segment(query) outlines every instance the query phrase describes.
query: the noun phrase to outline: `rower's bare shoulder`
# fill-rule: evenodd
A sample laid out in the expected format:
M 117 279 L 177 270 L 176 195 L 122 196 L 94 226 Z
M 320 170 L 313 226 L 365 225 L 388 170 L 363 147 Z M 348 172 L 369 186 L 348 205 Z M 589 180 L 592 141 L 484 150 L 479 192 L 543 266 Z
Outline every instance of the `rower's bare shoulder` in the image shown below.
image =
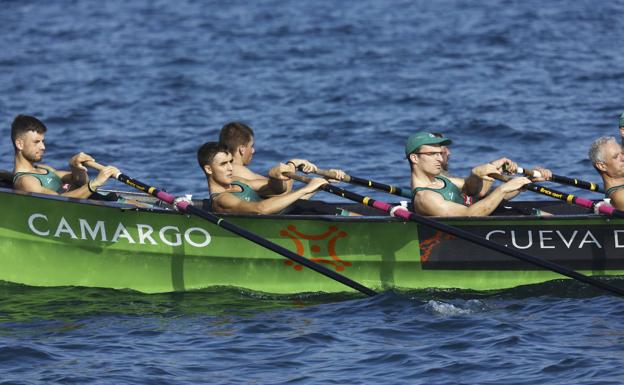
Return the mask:
M 243 166 L 235 166 L 232 171 L 234 177 L 237 179 L 256 180 L 260 179 L 264 180 L 268 180 L 268 178 L 262 175 L 256 173 L 248 169 L 247 167 Z
M 613 206 L 619 210 L 624 210 L 624 188 L 620 188 L 612 193 L 610 197 L 612 206 Z
M 19 175 L 15 180 L 14 184 L 14 188 L 21 191 L 30 192 L 43 192 L 43 188 L 39 180 L 35 176 L 26 174 L 27 175 Z
M 434 215 L 435 207 L 445 202 L 443 198 L 439 193 L 429 190 L 419 190 L 414 194 L 413 199 L 413 203 L 414 207 L 419 213 L 429 215 Z

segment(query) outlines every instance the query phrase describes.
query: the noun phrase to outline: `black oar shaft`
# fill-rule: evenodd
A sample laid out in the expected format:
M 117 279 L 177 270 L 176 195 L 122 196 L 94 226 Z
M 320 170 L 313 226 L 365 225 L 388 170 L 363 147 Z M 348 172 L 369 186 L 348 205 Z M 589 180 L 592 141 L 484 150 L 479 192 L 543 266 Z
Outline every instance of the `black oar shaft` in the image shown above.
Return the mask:
M 620 218 L 624 218 L 624 211 L 616 209 L 608 205 L 597 206 L 597 202 L 592 201 L 588 199 L 545 187 L 535 183 L 531 183 L 524 186 L 524 188 L 530 191 L 561 200 L 569 204 L 573 204 L 593 210 L 597 208 L 600 213 Z M 507 176 L 498 174 L 489 174 L 490 177 L 505 182 L 511 179 Z
M 193 214 L 246 239 L 311 269 L 325 276 L 343 284 L 364 294 L 369 296 L 373 296 L 377 294 L 375 291 L 360 284 L 342 275 L 297 254 L 254 233 L 250 232 L 207 211 L 195 207 L 191 204 L 185 202 L 177 203 L 173 196 L 163 191 L 132 178 L 124 174 L 120 174 L 116 176 L 119 181 L 173 205 L 174 204 L 183 211 Z M 93 162 L 87 162 L 87 166 L 102 170 L 102 166 Z
M 575 179 L 569 178 L 564 176 L 556 175 L 552 175 L 551 179 L 553 182 L 570 185 L 585 189 L 592 191 L 604 193 L 604 190 L 598 185 L 594 183 Z
M 395 195 L 401 196 L 407 198 L 412 198 L 409 190 L 394 186 L 381 183 L 374 181 L 356 177 L 351 175 L 347 175 L 341 180 L 345 182 L 371 188 L 385 192 Z M 315 172 L 322 176 L 334 179 L 336 179 L 336 173 L 332 171 L 319 169 Z
M 605 283 L 552 262 L 542 259 L 488 240 L 482 237 L 456 227 L 450 226 L 438 221 L 414 213 L 400 206 L 393 206 L 387 203 L 375 200 L 328 184 L 321 187 L 323 190 L 331 193 L 389 213 L 394 216 L 400 217 L 441 231 L 469 241 L 484 247 L 488 248 L 560 274 L 624 297 L 624 290 L 619 288 Z M 289 173 L 285 173 L 289 177 L 304 182 L 308 182 L 309 178 Z
M 311 269 L 325 276 L 343 284 L 369 296 L 373 296 L 377 294 L 375 291 L 360 284 L 344 276 L 326 268 L 323 266 L 307 259 L 281 246 L 231 223 L 218 217 L 213 214 L 190 205 L 186 207 L 186 211 L 209 221 L 231 232 L 272 251 Z
M 567 177 L 559 175 L 553 174 L 550 179 L 550 181 L 557 183 L 569 185 L 588 190 L 598 192 L 604 193 L 604 191 L 598 184 L 594 183 Z M 541 176 L 536 170 L 519 168 L 518 171 L 529 177 L 537 177 Z

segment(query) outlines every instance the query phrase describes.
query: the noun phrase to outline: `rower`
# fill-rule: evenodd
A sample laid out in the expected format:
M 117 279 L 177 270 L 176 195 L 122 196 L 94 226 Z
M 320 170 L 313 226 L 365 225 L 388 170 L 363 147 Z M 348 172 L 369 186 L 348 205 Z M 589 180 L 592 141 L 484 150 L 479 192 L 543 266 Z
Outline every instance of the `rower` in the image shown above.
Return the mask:
M 620 210 L 624 210 L 624 155 L 622 146 L 617 141 L 614 137 L 605 137 L 597 138 L 591 145 L 588 154 L 590 160 L 592 164 L 602 178 L 604 185 L 605 197 L 611 199 L 611 205 Z
M 95 160 L 89 155 L 81 152 L 70 159 L 69 164 L 71 171 L 58 170 L 43 164 L 34 164 L 42 160 L 45 149 L 45 135 L 47 128 L 42 122 L 33 116 L 23 115 L 18 115 L 14 120 L 11 127 L 11 136 L 15 152 L 13 185 L 16 190 L 77 198 L 88 198 L 111 177 L 119 173 L 117 168 L 110 166 L 104 168 L 93 181 L 89 181 L 86 168 L 81 163 Z
M 210 192 L 210 203 L 214 212 L 223 213 L 252 214 L 276 214 L 285 209 L 299 199 L 308 199 L 323 185 L 329 183 L 323 178 L 314 178 L 305 186 L 298 190 L 285 193 L 278 196 L 267 197 L 274 194 L 271 185 L 271 180 L 281 182 L 285 178 L 281 173 L 293 170 L 284 169 L 284 165 L 280 164 L 271 169 L 269 173 L 269 178 L 261 179 L 247 179 L 233 176 L 233 156 L 224 144 L 216 142 L 208 142 L 201 146 L 197 154 L 198 163 L 205 174 Z
M 219 141 L 227 147 L 233 159 L 232 164 L 233 169 L 232 174 L 234 178 L 243 178 L 249 180 L 261 180 L 266 181 L 270 179 L 265 176 L 255 173 L 247 167 L 251 162 L 255 151 L 254 131 L 247 125 L 240 122 L 229 122 L 222 127 L 219 137 Z M 283 171 L 295 172 L 298 170 L 308 173 L 317 171 L 317 166 L 305 159 L 290 159 L 284 164 Z M 281 185 L 275 179 L 272 183 L 275 195 L 291 191 L 293 182 L 287 178 L 281 178 Z M 336 172 L 337 180 L 342 180 L 345 174 L 342 170 L 329 170 Z
M 405 153 L 411 168 L 411 183 L 413 191 L 412 198 L 415 211 L 423 215 L 448 216 L 483 216 L 491 214 L 503 200 L 509 200 L 518 194 L 523 186 L 532 182 L 527 178 L 523 177 L 515 178 L 503 184 L 488 194 L 487 193 L 494 180 L 487 175 L 493 173 L 499 174 L 503 172 L 503 165 L 510 165 L 510 171 L 514 171 L 515 163 L 505 158 L 473 168 L 470 176 L 466 179 L 442 176 L 444 156 L 443 146 L 448 146 L 453 142 L 445 137 L 436 136 L 430 133 L 422 132 L 410 136 L 406 144 Z M 484 198 L 469 206 L 463 201 L 462 194 L 469 196 L 477 195 Z

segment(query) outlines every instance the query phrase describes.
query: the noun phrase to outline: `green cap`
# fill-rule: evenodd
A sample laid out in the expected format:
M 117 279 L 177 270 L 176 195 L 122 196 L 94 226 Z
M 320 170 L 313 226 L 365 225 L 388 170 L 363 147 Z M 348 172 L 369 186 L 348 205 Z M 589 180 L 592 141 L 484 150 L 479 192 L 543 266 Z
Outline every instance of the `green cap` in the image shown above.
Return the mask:
M 624 112 L 620 115 L 619 122 L 619 127 L 624 127 Z
M 437 136 L 431 133 L 425 132 L 421 132 L 411 135 L 408 139 L 405 148 L 405 152 L 406 156 L 415 151 L 422 145 L 432 145 L 437 144 L 446 146 L 451 144 L 453 142 L 451 140 L 442 136 Z

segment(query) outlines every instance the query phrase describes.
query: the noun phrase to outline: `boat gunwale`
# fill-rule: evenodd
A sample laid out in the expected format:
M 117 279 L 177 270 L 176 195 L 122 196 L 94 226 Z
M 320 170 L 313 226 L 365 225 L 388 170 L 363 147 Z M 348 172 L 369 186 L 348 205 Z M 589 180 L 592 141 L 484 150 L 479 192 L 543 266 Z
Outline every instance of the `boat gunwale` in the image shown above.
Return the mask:
M 477 217 L 463 216 L 444 217 L 434 216 L 428 218 L 449 224 L 476 225 L 483 223 L 516 221 L 521 222 L 533 221 L 540 222 L 548 222 L 565 220 L 570 221 L 580 220 L 587 221 L 621 221 L 618 219 L 592 213 L 586 214 L 560 214 L 543 216 L 521 215 L 501 215 Z M 407 223 L 403 219 L 386 215 L 375 215 L 349 216 L 313 214 L 234 214 L 224 213 L 218 215 L 223 218 L 234 219 L 249 219 L 272 220 L 278 219 L 289 220 L 320 220 L 332 222 L 392 222 Z M 110 201 L 102 201 L 90 199 L 66 197 L 46 194 L 25 192 L 8 188 L 0 187 L 0 193 L 27 196 L 38 199 L 42 199 L 118 209 L 122 211 L 132 211 L 165 214 L 189 215 L 164 206 L 140 207 L 133 204 Z M 117 190 L 101 190 L 105 192 L 110 192 L 152 198 L 149 194 Z M 327 204 L 339 206 L 345 205 L 337 202 L 328 202 L 318 201 Z M 549 202 L 547 201 L 518 201 L 523 202 Z M 356 203 L 347 203 L 347 205 L 360 205 Z

